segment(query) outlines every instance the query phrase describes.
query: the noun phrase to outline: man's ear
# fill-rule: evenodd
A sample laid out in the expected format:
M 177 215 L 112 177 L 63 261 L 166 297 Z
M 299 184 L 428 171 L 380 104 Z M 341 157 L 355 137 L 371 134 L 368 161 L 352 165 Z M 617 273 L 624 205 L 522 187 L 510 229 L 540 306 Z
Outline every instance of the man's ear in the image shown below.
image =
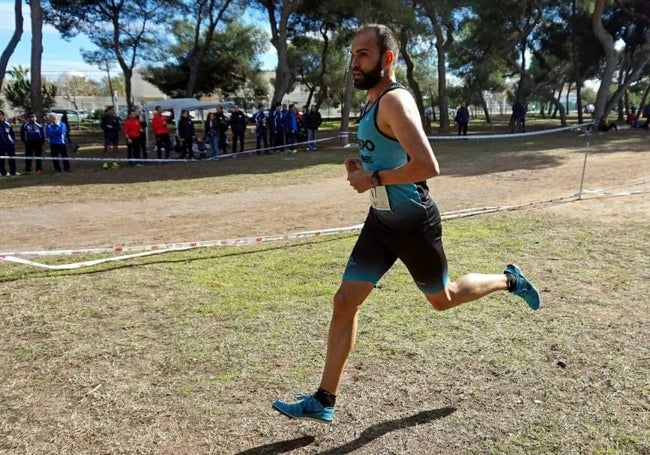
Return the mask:
M 383 65 L 384 67 L 390 65 L 388 64 L 393 64 L 394 66 L 394 52 L 391 50 L 387 50 L 384 52 L 383 61 L 384 59 Z

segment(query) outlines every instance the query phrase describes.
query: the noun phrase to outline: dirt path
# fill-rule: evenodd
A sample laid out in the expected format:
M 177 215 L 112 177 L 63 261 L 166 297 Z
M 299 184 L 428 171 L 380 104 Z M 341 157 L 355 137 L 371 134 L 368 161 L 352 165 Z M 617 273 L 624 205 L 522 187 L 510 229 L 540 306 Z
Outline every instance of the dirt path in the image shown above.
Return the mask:
M 53 204 L 0 210 L 3 235 L 0 252 L 99 247 L 122 245 L 136 246 L 161 243 L 233 238 L 350 226 L 362 222 L 367 208 L 365 196 L 356 194 L 342 177 L 323 179 L 316 184 L 301 184 L 273 188 L 268 191 L 244 190 L 220 194 L 142 198 L 113 202 L 94 201 Z M 578 191 L 584 156 L 575 153 L 567 157 L 555 151 L 561 164 L 538 169 L 522 168 L 507 171 L 465 176 L 460 172 L 444 174 L 430 181 L 431 193 L 443 212 L 474 207 L 495 206 L 541 201 L 574 194 Z M 648 190 L 650 186 L 650 152 L 597 153 L 589 158 L 584 186 L 588 190 L 607 189 L 622 191 Z M 579 217 L 593 217 L 604 222 L 645 221 L 650 220 L 650 195 L 644 194 L 634 196 L 586 200 L 544 208 L 550 212 Z

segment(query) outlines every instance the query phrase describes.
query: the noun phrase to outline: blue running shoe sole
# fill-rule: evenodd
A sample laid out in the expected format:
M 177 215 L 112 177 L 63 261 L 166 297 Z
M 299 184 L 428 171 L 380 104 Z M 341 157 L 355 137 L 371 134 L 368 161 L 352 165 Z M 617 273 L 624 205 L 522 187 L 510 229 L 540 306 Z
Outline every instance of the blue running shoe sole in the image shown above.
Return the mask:
M 332 419 L 334 412 L 334 408 L 325 408 L 323 407 L 321 411 L 313 412 L 303 409 L 299 409 L 301 401 L 295 404 L 289 404 L 281 401 L 277 401 L 272 404 L 272 409 L 273 409 L 279 412 L 283 415 L 292 419 L 303 420 L 310 420 L 322 423 L 328 424 L 332 423 Z
M 516 282 L 515 288 L 510 292 L 522 298 L 532 310 L 538 310 L 540 305 L 540 297 L 537 289 L 525 276 L 517 265 L 511 264 L 506 267 L 504 273 L 510 274 L 515 278 Z

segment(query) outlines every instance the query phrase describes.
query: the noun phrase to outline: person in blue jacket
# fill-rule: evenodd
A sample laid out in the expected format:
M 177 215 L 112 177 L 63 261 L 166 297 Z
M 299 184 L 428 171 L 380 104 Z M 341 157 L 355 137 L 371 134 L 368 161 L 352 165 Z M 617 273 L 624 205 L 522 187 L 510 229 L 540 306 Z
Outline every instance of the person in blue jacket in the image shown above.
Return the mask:
M 65 124 L 61 123 L 54 114 L 50 114 L 48 117 L 49 122 L 45 128 L 45 134 L 48 140 L 50 147 L 50 151 L 53 161 L 52 161 L 55 172 L 59 173 L 62 172 L 61 164 L 58 158 L 61 157 L 63 164 L 63 171 L 70 172 L 70 164 L 68 157 L 66 141 L 67 131 Z

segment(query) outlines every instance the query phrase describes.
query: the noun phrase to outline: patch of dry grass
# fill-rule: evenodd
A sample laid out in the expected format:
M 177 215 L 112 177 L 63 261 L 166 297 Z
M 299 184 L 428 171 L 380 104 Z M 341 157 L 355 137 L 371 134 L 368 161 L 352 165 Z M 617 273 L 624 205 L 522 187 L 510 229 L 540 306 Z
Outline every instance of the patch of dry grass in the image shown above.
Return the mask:
M 59 273 L 29 272 L 11 264 L 0 267 L 1 325 L 0 447 L 8 453 L 278 453 L 294 448 L 297 453 L 642 453 L 650 450 L 647 311 L 649 239 L 647 229 L 598 225 L 590 222 L 565 224 L 561 218 L 535 213 L 518 213 L 447 222 L 447 248 L 453 275 L 470 270 L 489 271 L 515 257 L 541 286 L 545 307 L 534 314 L 509 295 L 497 295 L 452 311 L 437 314 L 427 306 L 401 265 L 390 272 L 362 310 L 358 345 L 350 360 L 333 429 L 284 419 L 270 410 L 270 401 L 315 388 L 322 364 L 331 297 L 354 239 L 353 235 L 238 250 L 207 249 L 143 259 L 128 264 L 99 266 L 97 270 Z

